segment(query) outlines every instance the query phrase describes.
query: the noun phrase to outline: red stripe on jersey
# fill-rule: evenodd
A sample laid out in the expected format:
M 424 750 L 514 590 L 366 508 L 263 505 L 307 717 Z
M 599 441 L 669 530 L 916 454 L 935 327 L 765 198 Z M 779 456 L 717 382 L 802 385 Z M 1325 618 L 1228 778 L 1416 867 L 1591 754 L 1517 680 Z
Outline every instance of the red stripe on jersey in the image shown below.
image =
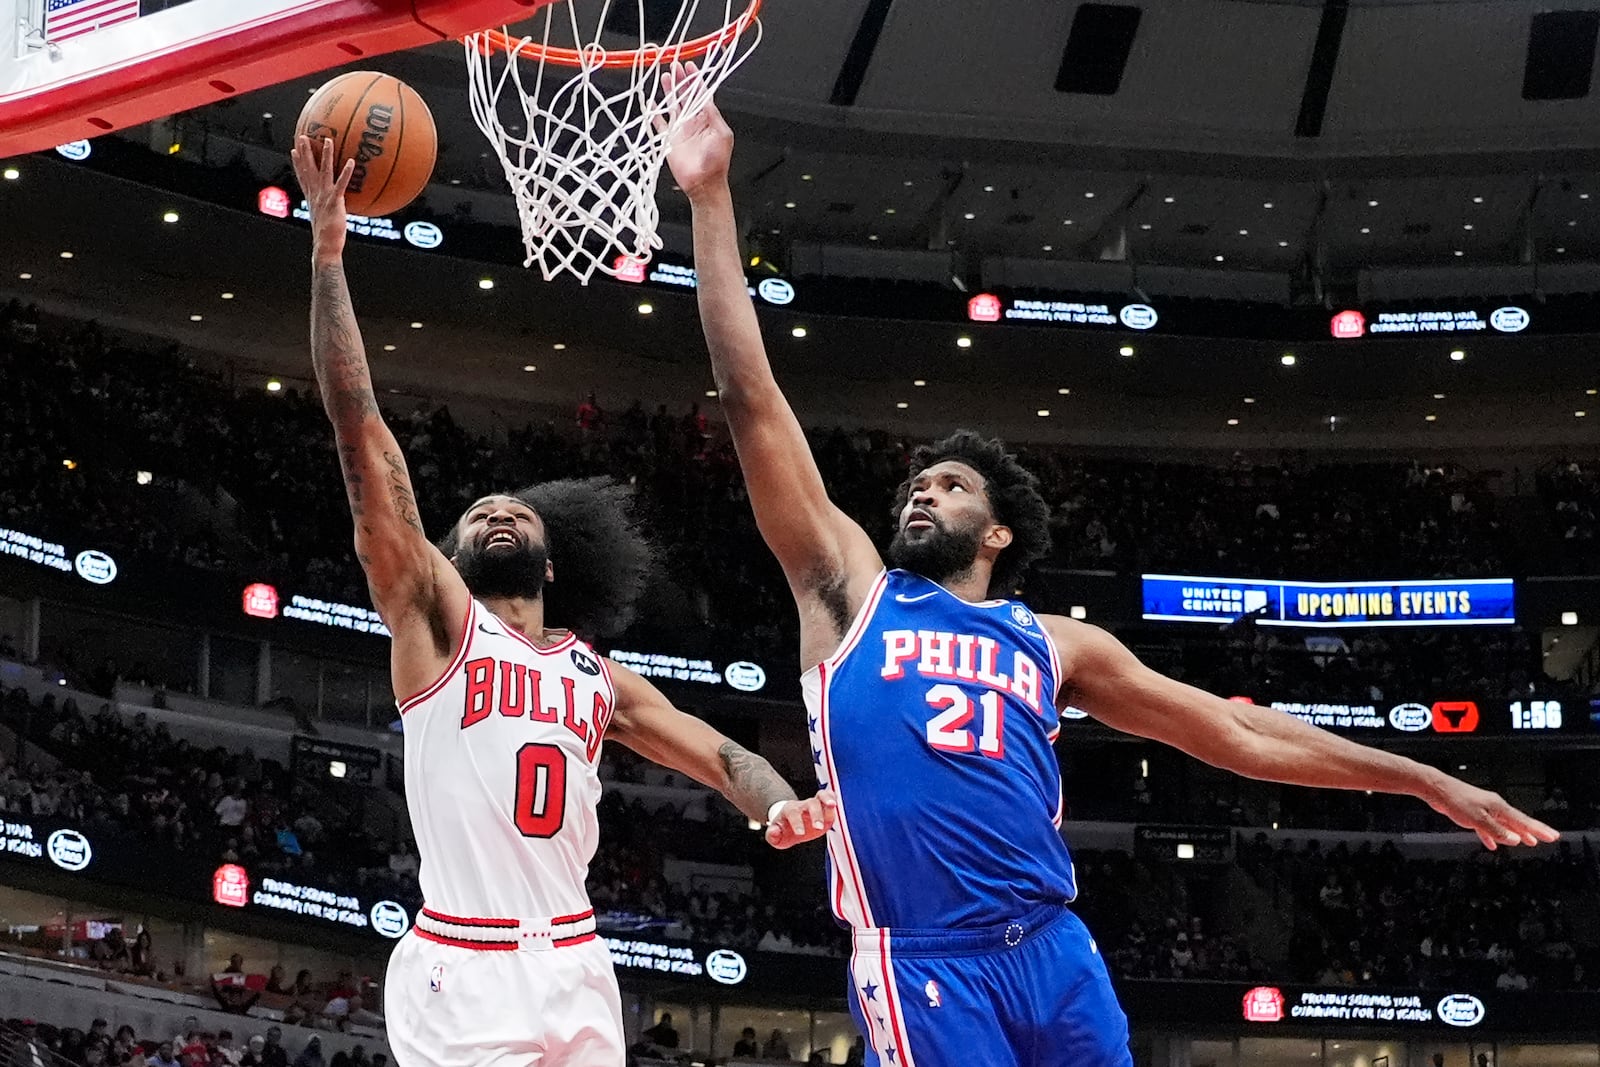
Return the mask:
M 899 1045 L 900 1061 L 906 1067 L 914 1067 L 914 1062 L 900 1016 L 899 995 L 890 957 L 890 946 L 889 931 L 880 929 L 880 957 L 886 987 L 885 992 L 889 1010 L 891 1029 Z
M 417 705 L 431 698 L 447 684 L 465 661 L 469 650 L 472 636 L 472 624 L 475 608 L 475 602 L 469 598 L 468 606 L 463 623 L 463 634 L 460 647 L 450 664 L 433 684 L 421 692 L 397 705 L 399 711 L 403 715 Z
M 576 635 L 569 632 L 566 638 L 551 647 L 541 647 L 533 643 L 528 637 L 509 625 L 500 620 L 511 637 L 521 642 L 534 651 L 542 655 L 549 655 L 561 652 L 577 641 Z
M 594 914 L 592 908 L 583 912 L 571 915 L 556 917 L 550 920 L 552 925 L 556 925 L 572 923 L 583 921 L 592 918 Z
M 510 919 L 474 918 L 452 916 L 429 908 L 424 908 L 421 914 L 435 920 L 455 925 L 489 928 L 517 928 L 520 924 L 518 920 Z
M 495 951 L 515 951 L 519 944 L 515 941 L 502 941 L 484 942 L 449 937 L 432 933 L 418 927 L 413 927 L 414 932 L 419 936 L 430 941 L 455 947 L 478 950 Z
M 851 881 L 855 888 L 861 914 L 861 921 L 868 925 L 873 923 L 871 910 L 868 904 L 854 850 L 849 835 L 844 793 L 841 789 L 831 751 L 829 709 L 829 691 L 830 683 L 827 661 L 818 664 L 819 702 L 819 724 L 823 751 L 829 779 L 829 787 L 834 791 L 837 803 L 837 816 L 836 827 Z M 842 920 L 848 921 L 847 917 L 840 914 Z
M 552 939 L 552 946 L 557 948 L 562 947 L 567 947 L 595 940 L 596 934 L 592 931 L 588 933 L 571 937 Z

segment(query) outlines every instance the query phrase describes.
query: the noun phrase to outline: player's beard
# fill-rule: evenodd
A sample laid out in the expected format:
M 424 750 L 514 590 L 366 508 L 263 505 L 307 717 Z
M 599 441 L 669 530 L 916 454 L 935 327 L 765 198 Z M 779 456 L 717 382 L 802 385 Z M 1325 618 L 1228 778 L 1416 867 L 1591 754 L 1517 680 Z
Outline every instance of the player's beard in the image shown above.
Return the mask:
M 947 584 L 953 578 L 963 577 L 971 571 L 977 558 L 982 537 L 981 529 L 953 530 L 934 520 L 934 528 L 917 539 L 910 539 L 905 528 L 898 531 L 888 550 L 888 560 L 894 567 L 906 570 L 941 584 Z
M 461 545 L 455 556 L 455 566 L 472 595 L 477 598 L 536 599 L 541 596 L 546 576 L 548 553 L 545 545 L 533 543 L 513 551 L 501 550 L 489 552 L 475 545 Z

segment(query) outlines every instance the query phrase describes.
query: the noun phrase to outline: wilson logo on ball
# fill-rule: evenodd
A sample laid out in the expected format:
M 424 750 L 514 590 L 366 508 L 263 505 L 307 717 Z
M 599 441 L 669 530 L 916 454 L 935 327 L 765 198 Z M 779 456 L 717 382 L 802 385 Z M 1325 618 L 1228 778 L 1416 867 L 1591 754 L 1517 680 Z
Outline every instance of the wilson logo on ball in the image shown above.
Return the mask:
M 381 104 L 374 104 L 368 107 L 365 123 L 356 152 L 356 165 L 348 188 L 349 192 L 358 194 L 363 191 L 368 172 L 368 164 L 384 155 L 384 141 L 393 123 L 394 108 Z

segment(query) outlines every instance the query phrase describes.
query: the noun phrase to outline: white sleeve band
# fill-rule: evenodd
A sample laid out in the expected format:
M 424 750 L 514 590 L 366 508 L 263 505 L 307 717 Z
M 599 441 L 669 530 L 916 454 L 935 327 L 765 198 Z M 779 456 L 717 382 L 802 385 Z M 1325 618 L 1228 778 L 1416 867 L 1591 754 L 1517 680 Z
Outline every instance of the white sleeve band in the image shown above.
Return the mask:
M 766 821 L 769 825 L 775 820 L 779 812 L 789 801 L 777 801 L 768 810 Z

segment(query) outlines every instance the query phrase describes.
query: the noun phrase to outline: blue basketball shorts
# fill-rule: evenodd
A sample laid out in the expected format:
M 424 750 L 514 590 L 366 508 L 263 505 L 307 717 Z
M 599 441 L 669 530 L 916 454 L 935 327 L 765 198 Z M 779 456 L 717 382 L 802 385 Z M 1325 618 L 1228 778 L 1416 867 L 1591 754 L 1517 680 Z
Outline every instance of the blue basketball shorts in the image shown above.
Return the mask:
M 850 967 L 849 1006 L 866 1040 L 868 1067 L 1078 1067 L 1132 1067 L 1127 1021 L 1115 997 L 1106 967 L 1084 924 L 1065 906 L 1048 905 L 999 926 L 959 931 L 856 929 Z

